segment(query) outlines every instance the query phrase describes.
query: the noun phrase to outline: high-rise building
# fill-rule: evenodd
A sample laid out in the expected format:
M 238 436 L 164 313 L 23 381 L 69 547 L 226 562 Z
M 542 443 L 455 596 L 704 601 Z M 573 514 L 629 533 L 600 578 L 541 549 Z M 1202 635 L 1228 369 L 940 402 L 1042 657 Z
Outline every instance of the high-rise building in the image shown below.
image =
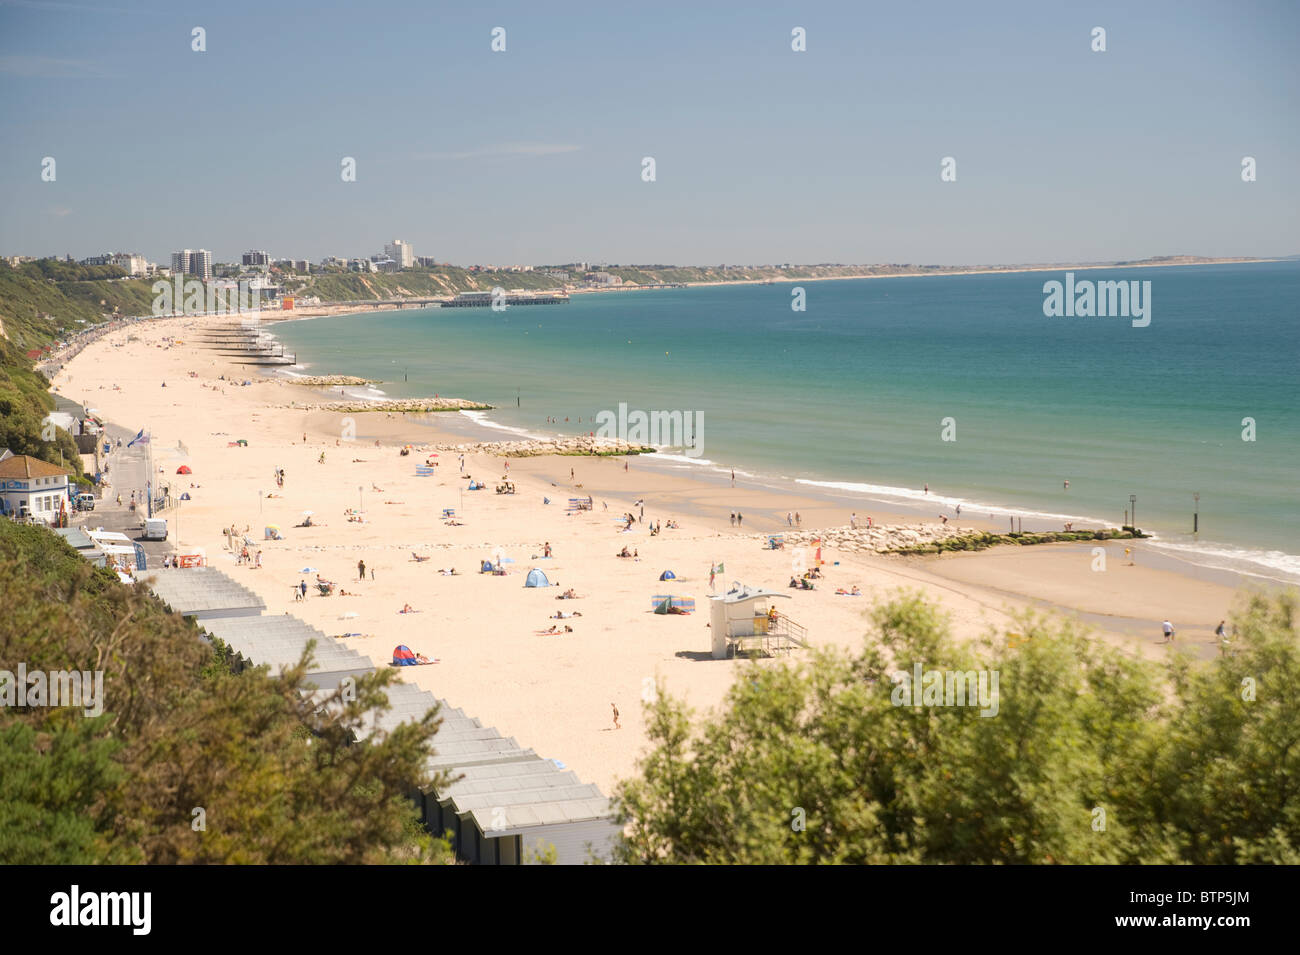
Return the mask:
M 398 268 L 411 268 L 414 264 L 413 246 L 399 239 L 394 239 L 391 243 L 387 244 L 384 250 L 386 256 L 394 261 Z
M 251 250 L 243 253 L 242 262 L 243 266 L 269 266 L 271 261 L 268 253 L 263 250 Z
M 210 280 L 212 276 L 212 256 L 210 251 L 185 249 L 179 252 L 173 252 L 171 258 L 172 264 L 171 269 L 173 275 L 180 274 L 192 275 L 205 281 Z

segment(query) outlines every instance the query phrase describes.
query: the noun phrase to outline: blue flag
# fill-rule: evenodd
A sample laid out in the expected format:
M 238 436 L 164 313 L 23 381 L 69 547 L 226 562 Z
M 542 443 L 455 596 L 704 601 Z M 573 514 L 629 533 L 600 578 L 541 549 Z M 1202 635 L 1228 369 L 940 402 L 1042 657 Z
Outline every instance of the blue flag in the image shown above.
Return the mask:
M 131 447 L 138 443 L 142 444 L 146 444 L 150 443 L 150 438 L 142 428 L 138 433 L 135 438 L 130 441 L 127 446 Z

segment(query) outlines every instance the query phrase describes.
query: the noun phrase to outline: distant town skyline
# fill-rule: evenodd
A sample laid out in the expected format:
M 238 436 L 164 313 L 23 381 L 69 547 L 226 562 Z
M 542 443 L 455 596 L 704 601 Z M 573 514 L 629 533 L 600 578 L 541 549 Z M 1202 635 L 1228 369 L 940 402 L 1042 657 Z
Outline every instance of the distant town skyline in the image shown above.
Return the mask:
M 585 5 L 500 5 L 485 11 L 398 2 L 365 9 L 334 2 L 265 7 L 246 0 L 182 10 L 157 0 L 112 5 L 0 0 L 0 255 L 136 253 L 162 265 L 179 249 L 211 249 L 213 262 L 235 262 L 250 248 L 313 262 L 378 254 L 399 235 L 414 255 L 457 264 L 664 263 L 668 264 L 901 263 L 960 265 L 1111 261 L 1169 255 L 1272 257 L 1300 253 L 1300 80 L 1294 65 L 1300 12 L 1294 3 L 1094 4 L 1084 12 L 1015 1 L 988 10 L 954 3 L 876 10 L 847 3 L 727 12 L 669 1 L 633 12 Z

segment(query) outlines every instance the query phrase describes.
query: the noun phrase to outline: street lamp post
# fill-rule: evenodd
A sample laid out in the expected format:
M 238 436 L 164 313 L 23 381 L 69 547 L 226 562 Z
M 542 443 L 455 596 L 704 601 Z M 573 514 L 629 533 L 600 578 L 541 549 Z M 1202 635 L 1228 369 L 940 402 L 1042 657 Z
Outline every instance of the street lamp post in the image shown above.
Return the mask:
M 1132 494 L 1129 497 L 1131 507 L 1130 508 L 1131 527 L 1135 537 L 1137 534 L 1136 509 L 1136 495 Z

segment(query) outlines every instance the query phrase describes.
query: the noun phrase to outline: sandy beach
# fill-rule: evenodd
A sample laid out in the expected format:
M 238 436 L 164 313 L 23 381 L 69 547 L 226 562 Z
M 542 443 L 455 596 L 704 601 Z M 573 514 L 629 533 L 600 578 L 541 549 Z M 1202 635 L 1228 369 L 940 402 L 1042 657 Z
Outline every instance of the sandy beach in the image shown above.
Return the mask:
M 743 662 L 710 660 L 707 603 L 710 567 L 725 564 L 715 592 L 736 581 L 785 591 L 794 554 L 764 548 L 767 533 L 786 530 L 786 512 L 799 511 L 804 530 L 846 525 L 845 508 L 825 499 L 722 484 L 649 467 L 639 458 L 550 456 L 508 459 L 512 496 L 492 492 L 508 471 L 506 459 L 480 454 L 439 451 L 434 476 L 415 475 L 428 454 L 419 447 L 465 440 L 398 414 L 342 414 L 301 409 L 318 392 L 254 374 L 187 340 L 202 319 L 181 318 L 135 323 L 88 345 L 55 375 L 54 390 L 89 405 L 115 424 L 151 432 L 154 477 L 193 498 L 166 515 L 173 543 L 205 549 L 209 564 L 233 575 L 265 599 L 269 613 L 291 612 L 329 634 L 362 633 L 344 641 L 384 666 L 398 643 L 441 662 L 402 675 L 610 791 L 615 780 L 632 772 L 645 743 L 640 700 L 657 677 L 701 711 L 718 704 Z M 919 589 L 950 613 L 956 633 L 967 638 L 1007 625 L 1022 609 L 1074 613 L 1105 639 L 1152 657 L 1166 656 L 1158 625 L 1166 616 L 1179 626 L 1176 653 L 1215 654 L 1213 627 L 1227 615 L 1238 590 L 1232 583 L 1162 566 L 1136 541 L 1131 566 L 1119 541 L 1106 545 L 1103 571 L 1091 546 L 1064 544 L 907 559 L 826 547 L 824 577 L 815 591 L 793 591 L 781 608 L 820 645 L 857 646 L 866 628 L 864 610 L 899 587 Z M 261 568 L 238 564 L 222 532 L 233 523 L 260 542 Z M 682 617 L 652 614 L 652 595 L 693 596 L 700 612 Z M 295 601 L 294 586 L 315 576 L 310 566 L 348 593 Z M 499 555 L 509 560 L 507 576 L 479 575 L 480 562 Z M 524 576 L 539 566 L 558 588 L 524 589 Z M 871 511 L 876 524 L 917 523 L 917 516 Z M 593 497 L 594 510 L 566 515 L 569 497 Z M 645 517 L 625 532 L 619 516 L 640 511 Z M 284 541 L 260 540 L 269 524 L 280 526 Z M 470 475 L 489 484 L 486 491 L 466 491 Z M 650 523 L 680 524 L 651 537 Z M 732 527 L 728 513 L 739 507 L 744 526 Z M 444 508 L 455 508 L 458 527 L 443 521 Z M 622 729 L 613 729 L 611 702 L 622 714 Z M 855 586 L 863 596 L 837 596 L 835 589 Z M 615 557 L 624 546 L 639 553 L 635 560 Z M 413 440 L 421 444 L 406 457 L 398 449 Z M 295 527 L 309 509 L 315 526 Z M 273 479 L 278 467 L 286 472 L 283 489 Z M 554 599 L 570 587 L 580 599 Z M 659 582 L 663 570 L 673 570 L 676 581 Z

